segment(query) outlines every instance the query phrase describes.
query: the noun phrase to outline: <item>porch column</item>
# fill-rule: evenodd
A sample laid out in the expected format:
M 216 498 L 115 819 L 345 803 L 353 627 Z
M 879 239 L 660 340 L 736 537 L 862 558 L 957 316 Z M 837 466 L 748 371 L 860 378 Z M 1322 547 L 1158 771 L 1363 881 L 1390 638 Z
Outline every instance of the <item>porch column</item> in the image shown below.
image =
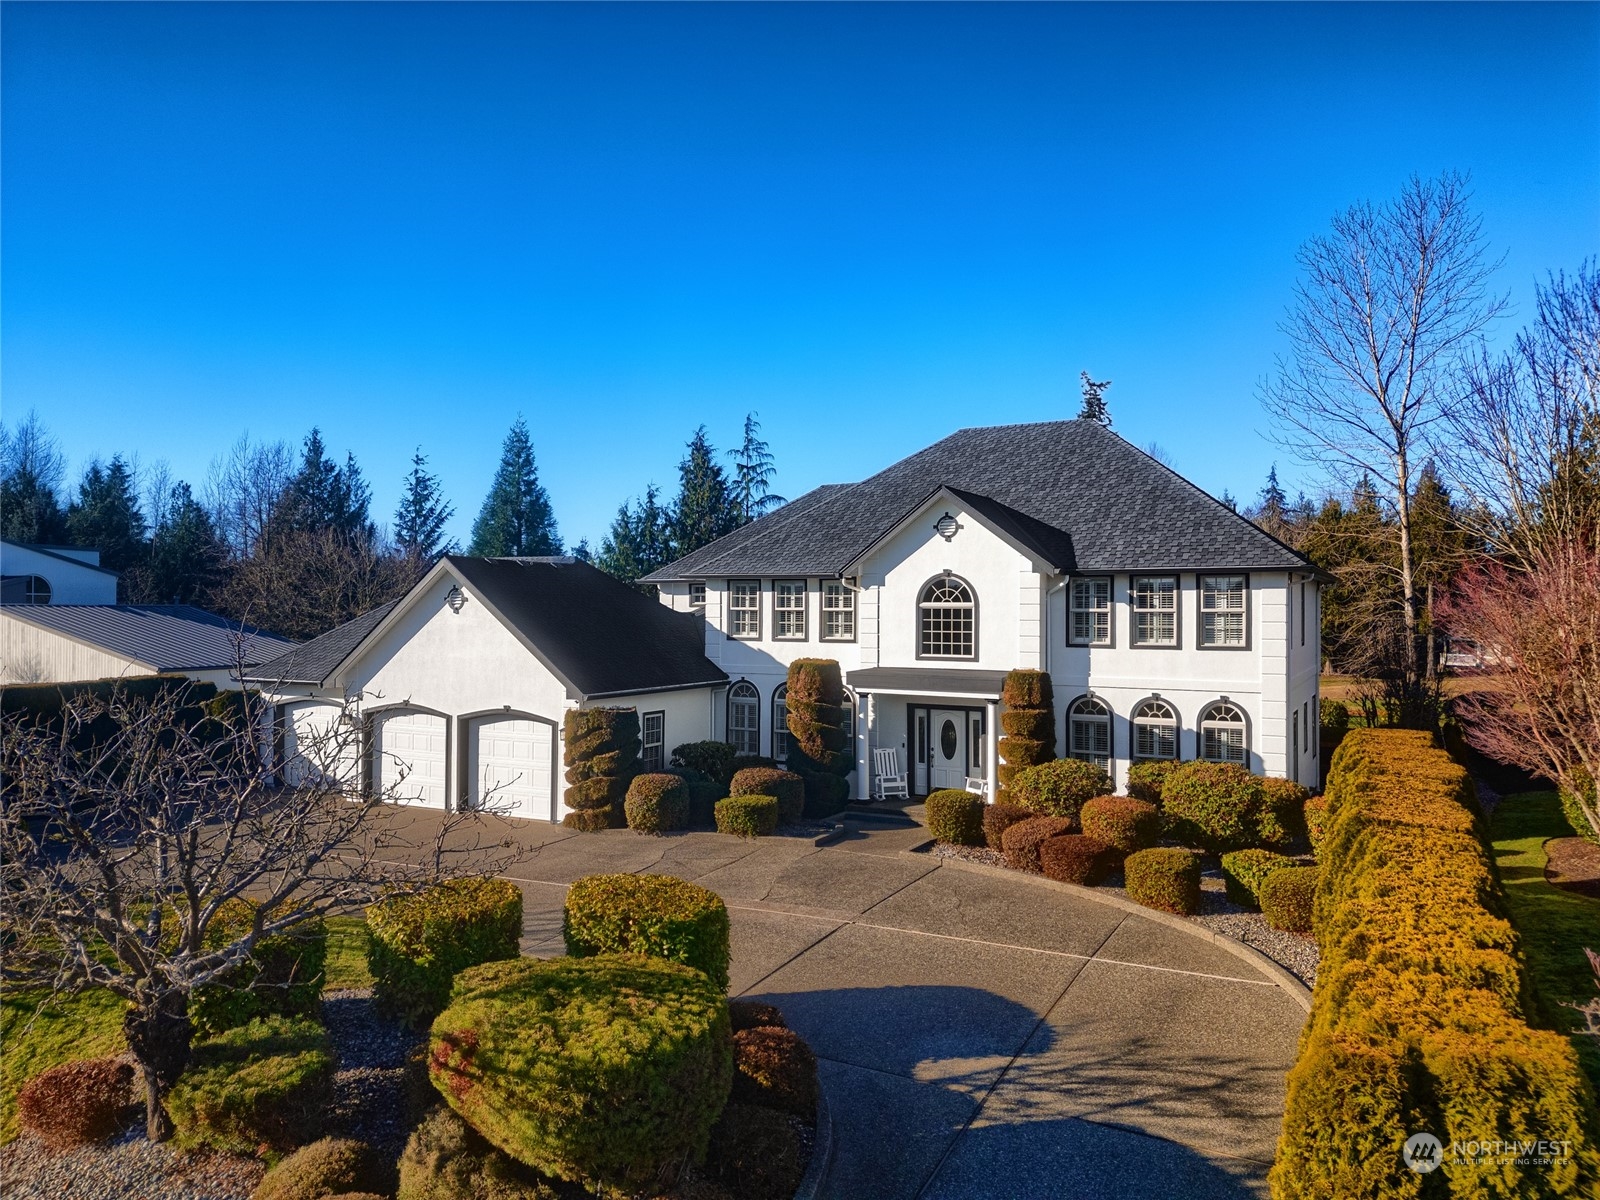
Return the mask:
M 997 701 L 988 701 L 986 705 L 985 736 L 986 744 L 985 761 L 987 777 L 988 801 L 992 804 L 998 797 L 998 714 L 999 706 Z
M 875 726 L 874 693 L 867 692 L 860 695 L 860 703 L 856 705 L 857 719 L 857 728 L 852 731 L 856 768 L 856 800 L 863 802 L 871 800 L 872 794 L 872 782 L 870 776 L 870 756 L 871 733 Z

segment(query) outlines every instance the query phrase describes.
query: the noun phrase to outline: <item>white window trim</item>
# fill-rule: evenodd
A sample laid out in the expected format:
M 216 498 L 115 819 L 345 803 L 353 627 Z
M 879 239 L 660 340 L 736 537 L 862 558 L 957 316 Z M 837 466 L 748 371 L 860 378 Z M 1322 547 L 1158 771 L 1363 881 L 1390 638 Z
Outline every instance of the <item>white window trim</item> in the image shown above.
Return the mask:
M 1114 639 L 1115 588 L 1113 576 L 1093 576 L 1073 580 L 1068 589 L 1068 614 L 1067 627 L 1069 644 L 1080 646 L 1112 646 Z M 1076 617 L 1080 614 L 1088 614 L 1092 617 L 1104 616 L 1105 625 L 1104 637 L 1093 637 L 1086 639 L 1078 636 L 1076 629 Z M 1090 588 L 1099 584 L 1105 584 L 1105 605 L 1103 609 L 1097 607 L 1091 608 L 1079 605 L 1079 588 Z
M 761 637 L 762 615 L 762 587 L 760 579 L 738 578 L 728 580 L 727 591 L 728 603 L 727 628 L 729 637 L 738 640 L 760 641 Z M 748 607 L 735 605 L 736 589 L 738 585 L 754 585 L 754 605 Z M 754 612 L 754 632 L 737 632 L 738 614 Z
M 854 642 L 856 638 L 856 614 L 855 591 L 842 581 L 824 580 L 820 588 L 820 640 L 826 642 Z M 829 634 L 828 625 L 830 615 L 842 616 L 849 627 L 848 635 Z M 830 592 L 843 602 L 830 606 Z
M 1248 574 L 1243 572 L 1220 572 L 1197 575 L 1197 598 L 1199 613 L 1199 626 L 1196 645 L 1205 650 L 1247 650 L 1250 646 L 1250 582 Z M 1238 614 L 1240 618 L 1240 641 L 1208 640 L 1207 617 Z M 1240 602 L 1238 607 L 1219 608 L 1207 603 L 1208 589 L 1216 596 L 1229 595 L 1233 593 L 1207 588 L 1207 580 L 1241 580 L 1239 594 Z
M 707 587 L 704 582 L 690 582 L 688 589 L 688 601 L 691 608 L 705 608 Z M 698 599 L 695 597 L 698 588 Z
M 1104 701 L 1092 696 L 1083 696 L 1073 701 L 1067 712 L 1067 729 L 1069 757 L 1080 760 L 1094 762 L 1109 771 L 1114 755 L 1112 720 L 1110 707 Z M 1097 729 L 1103 731 L 1105 754 L 1099 754 L 1093 744 L 1087 748 L 1080 748 L 1078 734 L 1080 729 Z M 1080 712 L 1079 709 L 1093 705 L 1099 712 Z M 1099 742 L 1100 738 L 1096 736 L 1093 741 Z
M 658 772 L 663 771 L 667 764 L 665 745 L 665 710 L 656 710 L 641 714 L 641 760 L 645 765 L 645 770 Z M 652 742 L 649 736 L 650 724 L 653 718 L 658 720 L 657 740 Z M 656 750 L 659 761 L 652 768 L 648 762 L 652 745 Z
M 1131 761 L 1176 761 L 1180 756 L 1181 723 L 1176 708 L 1169 702 L 1156 697 L 1141 702 L 1135 707 L 1132 720 L 1133 737 L 1130 753 Z M 1140 732 L 1144 729 L 1161 729 L 1169 731 L 1173 752 L 1169 755 L 1153 755 L 1141 753 L 1139 746 Z M 1172 715 L 1169 717 L 1155 717 L 1144 715 L 1146 709 L 1157 704 L 1161 705 Z
M 809 592 L 808 581 L 804 579 L 775 579 L 772 586 L 773 602 L 773 640 L 794 641 L 808 641 L 808 608 Z M 799 633 L 783 633 L 784 614 L 799 614 Z M 782 606 L 785 587 L 798 587 L 799 606 Z
M 1174 574 L 1143 574 L 1130 577 L 1129 603 L 1131 616 L 1130 645 L 1139 648 L 1152 648 L 1173 649 L 1181 647 L 1181 627 L 1182 593 L 1181 578 Z M 1168 608 L 1140 608 L 1138 599 L 1139 585 L 1142 581 L 1165 581 L 1171 583 L 1172 606 Z M 1172 618 L 1172 636 L 1170 640 L 1140 639 L 1139 634 L 1140 617 L 1144 615 L 1160 615 L 1170 613 Z
M 952 573 L 944 572 L 927 581 L 919 590 L 916 608 L 916 658 L 940 661 L 975 661 L 978 657 L 978 603 L 976 591 L 968 581 Z M 934 610 L 958 610 L 965 609 L 971 613 L 969 651 L 962 653 L 939 653 L 926 650 L 927 632 L 924 623 L 928 613 Z M 932 588 L 947 580 L 959 585 L 969 598 L 966 602 L 935 602 L 924 599 Z
M 1214 702 L 1206 706 L 1202 712 L 1199 724 L 1197 752 L 1200 759 L 1212 762 L 1232 762 L 1248 766 L 1250 758 L 1250 745 L 1248 716 L 1240 706 L 1230 701 L 1223 700 Z M 1207 754 L 1206 738 L 1207 732 L 1219 732 L 1238 730 L 1242 739 L 1237 753 L 1220 756 Z M 1238 714 L 1239 720 L 1218 721 L 1212 716 L 1224 707 Z

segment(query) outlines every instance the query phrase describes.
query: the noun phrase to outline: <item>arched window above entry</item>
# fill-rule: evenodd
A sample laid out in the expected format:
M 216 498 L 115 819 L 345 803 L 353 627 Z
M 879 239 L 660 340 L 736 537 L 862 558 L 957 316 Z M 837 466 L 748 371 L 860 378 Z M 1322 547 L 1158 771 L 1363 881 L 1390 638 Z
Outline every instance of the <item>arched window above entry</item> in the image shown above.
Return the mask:
M 919 658 L 969 659 L 976 657 L 976 600 L 970 585 L 954 575 L 944 574 L 930 581 L 923 590 L 919 602 Z
M 1244 712 L 1236 705 L 1227 701 L 1220 701 L 1208 707 L 1202 714 L 1200 722 L 1200 757 L 1208 761 L 1248 764 L 1247 722 Z
M 1135 710 L 1133 716 L 1134 735 L 1133 758 L 1137 760 L 1155 760 L 1174 759 L 1178 757 L 1178 719 L 1175 709 L 1166 701 L 1153 698 L 1141 703 Z
M 728 741 L 739 755 L 760 755 L 760 699 L 758 690 L 752 683 L 742 680 L 730 687 L 728 703 Z
M 1104 702 L 1092 696 L 1084 696 L 1075 701 L 1068 709 L 1069 757 L 1093 762 L 1108 770 L 1111 758 L 1111 731 L 1110 710 Z

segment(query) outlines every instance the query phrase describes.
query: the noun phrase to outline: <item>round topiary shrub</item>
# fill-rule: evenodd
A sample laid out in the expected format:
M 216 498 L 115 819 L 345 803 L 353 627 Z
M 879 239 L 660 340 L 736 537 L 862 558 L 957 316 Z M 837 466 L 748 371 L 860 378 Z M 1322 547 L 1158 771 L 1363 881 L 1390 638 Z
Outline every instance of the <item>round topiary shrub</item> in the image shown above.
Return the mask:
M 992 804 L 986 805 L 982 816 L 984 839 L 989 849 L 999 852 L 1003 850 L 1003 838 L 1005 831 L 1013 825 L 1025 820 L 1032 819 L 1036 814 L 1029 810 L 1004 801 L 998 801 Z
M 468 878 L 446 881 L 412 895 L 391 897 L 366 908 L 367 960 L 373 979 L 373 1002 L 381 1013 L 421 1029 L 448 1003 L 452 980 L 460 970 L 480 963 L 517 957 L 523 922 L 523 899 L 520 887 L 504 879 Z
M 399 1161 L 398 1200 L 558 1200 L 557 1190 L 539 1177 L 533 1170 L 497 1149 L 446 1107 L 434 1107 L 412 1132 Z
M 689 819 L 689 791 L 683 780 L 676 775 L 661 773 L 648 773 L 636 776 L 628 787 L 624 803 L 624 809 L 628 827 L 639 833 L 654 834 L 685 828 Z
M 1167 778 L 1181 764 L 1176 760 L 1146 760 L 1133 763 L 1128 770 L 1127 792 L 1130 797 L 1160 806 L 1162 800 L 1163 789 Z
M 1002 838 L 1002 847 L 1008 867 L 1037 874 L 1043 872 L 1038 850 L 1045 839 L 1073 831 L 1076 822 L 1063 817 L 1036 816 L 1016 823 L 1007 828 Z
M 41 1072 L 27 1081 L 16 1096 L 21 1127 L 53 1149 L 60 1150 L 109 1139 L 126 1125 L 134 1099 L 134 1069 L 129 1063 L 115 1056 L 64 1063 Z
M 1275 871 L 1296 865 L 1295 860 L 1264 849 L 1246 849 L 1221 855 L 1221 866 L 1228 900 L 1241 905 L 1254 908 L 1259 906 L 1260 888 L 1265 879 Z
M 622 817 L 621 806 L 636 769 L 640 748 L 639 717 L 635 708 L 602 708 L 568 711 L 563 718 L 563 757 L 567 786 L 563 798 L 570 811 L 563 819 L 564 826 L 582 831 L 593 831 L 610 827 Z
M 696 969 L 657 958 L 619 954 L 548 960 L 523 959 L 471 968 L 458 978 L 451 1005 L 435 1020 L 430 1037 L 430 1075 L 448 1104 L 490 1142 L 524 1164 L 560 1179 L 633 1189 L 668 1181 L 683 1162 L 703 1156 L 713 1126 L 729 1095 L 733 1068 L 727 1004 L 721 988 Z
M 1129 898 L 1146 907 L 1184 915 L 1192 915 L 1199 910 L 1201 869 L 1199 856 L 1185 850 L 1164 848 L 1149 848 L 1130 854 L 1124 863 L 1125 885 Z
M 713 1130 L 706 1162 L 706 1174 L 740 1200 L 791 1200 L 806 1172 L 805 1148 L 790 1116 L 768 1107 L 730 1102 Z
M 758 1104 L 792 1113 L 809 1122 L 815 1118 L 818 1083 L 816 1058 L 806 1042 L 788 1028 L 760 1027 L 736 1032 L 733 1036 L 734 1073 L 731 1099 L 740 1103 Z
M 311 917 L 255 943 L 250 959 L 215 983 L 194 990 L 189 998 L 188 1015 L 197 1033 L 204 1035 L 239 1026 L 260 1015 L 312 1016 L 319 1010 L 327 948 L 327 928 L 321 917 Z M 258 906 L 242 897 L 223 902 L 206 930 L 206 949 L 220 949 L 250 931 Z M 179 921 L 170 923 L 174 947 Z
M 1082 805 L 1093 797 L 1109 793 L 1113 786 L 1111 779 L 1101 767 L 1088 761 L 1073 759 L 1059 759 L 1029 768 L 1016 774 L 1011 781 L 1007 795 L 1011 802 L 1039 814 L 1068 818 L 1076 822 Z
M 336 1061 L 321 1025 L 307 1018 L 264 1017 L 195 1043 L 188 1068 L 167 1095 L 167 1107 L 181 1145 L 255 1154 L 262 1146 L 284 1152 L 313 1138 L 320 1129 L 331 1094 Z
M 316 1200 L 355 1193 L 382 1194 L 390 1192 L 395 1187 L 395 1171 L 392 1163 L 387 1163 L 366 1143 L 349 1139 L 326 1137 L 302 1147 L 269 1169 L 252 1195 L 250 1200 Z
M 731 744 L 721 741 L 703 741 L 681 744 L 673 749 L 671 757 L 671 767 L 697 771 L 717 785 L 725 789 L 734 771 L 733 765 L 736 752 Z
M 1113 848 L 1097 838 L 1082 834 L 1067 833 L 1049 837 L 1040 844 L 1039 855 L 1042 871 L 1047 878 L 1061 882 L 1091 887 L 1102 880 L 1109 869 L 1115 856 Z
M 1184 763 L 1170 774 L 1163 789 L 1162 806 L 1167 832 L 1179 841 L 1219 853 L 1261 844 L 1260 818 L 1265 802 L 1262 780 L 1238 764 L 1195 761 Z
M 1002 736 L 998 742 L 1000 797 L 1009 800 L 1009 788 L 1016 777 L 1024 770 L 1053 760 L 1056 749 L 1056 726 L 1052 679 L 1044 671 L 1017 669 L 1008 672 L 1003 682 L 1001 698 L 1004 710 L 1000 716 Z
M 611 953 L 645 954 L 688 965 L 702 971 L 719 987 L 728 987 L 730 921 L 726 907 L 719 895 L 697 884 L 666 875 L 600 874 L 580 878 L 568 887 L 563 914 L 563 936 L 567 953 L 578 958 Z
M 733 796 L 748 795 L 768 795 L 778 800 L 780 824 L 795 824 L 803 818 L 805 803 L 805 782 L 799 774 L 767 767 L 751 767 L 739 770 L 732 776 L 728 793 Z
M 1261 883 L 1259 893 L 1261 909 L 1268 923 L 1272 928 L 1299 933 L 1308 933 L 1312 930 L 1313 899 L 1320 872 L 1316 866 L 1287 866 L 1272 872 Z
M 778 825 L 779 807 L 776 797 L 757 795 L 744 795 L 725 798 L 717 803 L 714 810 L 717 832 L 748 838 L 764 836 L 771 833 Z
M 1326 796 L 1318 794 L 1307 798 L 1302 809 L 1302 818 L 1313 855 L 1320 856 L 1320 850 L 1328 829 L 1328 802 Z
M 984 827 L 985 804 L 980 797 L 959 789 L 941 789 L 928 796 L 925 806 L 928 831 L 938 842 L 957 845 L 983 845 L 985 840 Z
M 763 1027 L 786 1028 L 786 1022 L 781 1012 L 776 1006 L 756 1000 L 742 998 L 729 1000 L 729 1011 L 732 1030 L 736 1033 L 742 1030 Z
M 1159 835 L 1161 821 L 1159 809 L 1152 803 L 1130 797 L 1102 796 L 1089 800 L 1080 810 L 1080 822 L 1083 832 L 1124 855 L 1153 845 Z
M 1261 779 L 1262 804 L 1256 818 L 1256 837 L 1261 844 L 1271 847 L 1287 848 L 1305 833 L 1303 808 L 1310 794 L 1307 788 L 1286 778 L 1268 776 Z

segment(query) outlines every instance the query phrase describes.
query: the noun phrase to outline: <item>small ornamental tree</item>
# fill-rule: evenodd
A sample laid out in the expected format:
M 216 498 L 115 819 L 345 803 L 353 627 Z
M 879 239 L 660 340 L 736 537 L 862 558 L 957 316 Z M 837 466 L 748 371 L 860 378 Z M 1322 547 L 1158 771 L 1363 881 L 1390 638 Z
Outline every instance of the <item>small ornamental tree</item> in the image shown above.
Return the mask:
M 842 675 L 838 661 L 825 659 L 797 659 L 789 666 L 786 697 L 787 723 L 791 741 L 786 763 L 788 770 L 803 777 L 806 790 L 806 816 L 821 817 L 835 813 L 848 801 L 850 789 L 847 777 L 855 768 L 850 731 L 846 724 Z
M 1003 711 L 1000 718 L 1003 734 L 999 742 L 999 779 L 1002 798 L 1006 788 L 1017 773 L 1027 768 L 1051 761 L 1056 757 L 1056 724 L 1051 676 L 1041 671 L 1018 669 L 1008 672 L 1002 688 Z
M 638 712 L 630 708 L 596 708 L 570 711 L 564 717 L 564 762 L 567 785 L 565 802 L 571 811 L 562 819 L 565 826 L 583 831 L 594 831 L 622 824 L 621 806 L 637 769 L 640 749 Z

